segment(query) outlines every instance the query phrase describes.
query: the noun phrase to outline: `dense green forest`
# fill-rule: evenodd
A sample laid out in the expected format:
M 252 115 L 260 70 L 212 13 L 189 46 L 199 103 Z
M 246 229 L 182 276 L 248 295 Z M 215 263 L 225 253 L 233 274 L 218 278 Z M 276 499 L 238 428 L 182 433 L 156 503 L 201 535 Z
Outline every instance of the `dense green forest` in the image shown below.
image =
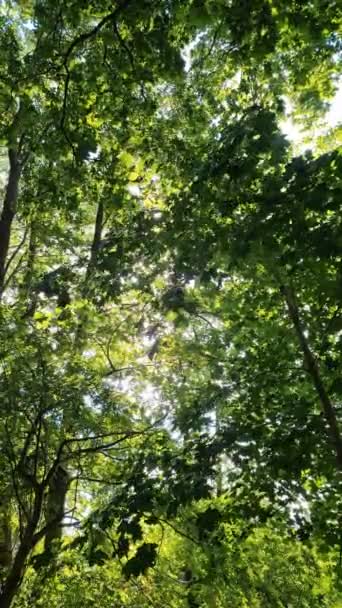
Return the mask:
M 0 608 L 335 608 L 342 608 L 342 122 L 328 123 L 329 109 L 341 85 L 342 45 L 342 4 L 336 0 L 0 0 Z

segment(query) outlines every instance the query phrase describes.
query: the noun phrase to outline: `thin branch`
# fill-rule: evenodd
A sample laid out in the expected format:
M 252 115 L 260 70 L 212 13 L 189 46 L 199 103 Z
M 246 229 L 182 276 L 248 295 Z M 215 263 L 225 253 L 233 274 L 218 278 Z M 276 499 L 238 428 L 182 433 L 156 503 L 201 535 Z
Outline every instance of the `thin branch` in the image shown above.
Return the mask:
M 63 440 L 58 449 L 56 457 L 45 479 L 42 483 L 43 487 L 47 486 L 56 469 L 62 460 L 65 447 L 74 443 L 79 444 L 80 442 L 91 441 L 95 441 L 99 439 L 121 435 L 118 439 L 108 442 L 94 445 L 76 450 L 70 450 L 68 455 L 63 457 L 69 459 L 77 455 L 99 452 L 109 450 L 114 448 L 121 443 L 132 438 L 146 435 L 149 431 L 153 429 L 165 419 L 165 415 L 141 431 L 122 431 L 99 434 L 99 435 L 87 437 L 76 437 Z M 164 430 L 162 429 L 158 429 L 158 433 Z
M 322 410 L 327 420 L 332 441 L 334 445 L 338 468 L 342 471 L 342 438 L 335 410 L 324 384 L 319 370 L 317 360 L 310 348 L 300 316 L 299 310 L 295 295 L 293 291 L 290 287 L 281 285 L 280 292 L 284 297 L 287 307 L 289 317 L 292 323 L 297 336 L 300 347 L 302 351 L 306 368 L 311 378 L 312 383 L 319 398 Z
M 3 290 L 4 292 L 20 268 L 24 259 L 25 255 L 24 253 L 20 258 L 10 274 L 6 276 L 6 279 L 4 283 Z
M 77 454 L 84 454 L 93 453 L 97 452 L 101 450 L 109 450 L 114 448 L 121 443 L 138 435 L 140 433 L 131 433 L 114 441 L 102 444 L 79 449 L 78 451 L 72 451 L 69 453 L 69 457 L 73 457 Z
M 127 54 L 133 71 L 135 72 L 136 71 L 134 59 L 133 55 L 130 49 L 121 36 L 118 26 L 115 20 L 113 22 L 113 28 L 114 32 L 118 39 L 120 44 L 123 48 Z
M 158 521 L 167 525 L 173 529 L 177 534 L 189 540 L 195 544 L 201 546 L 201 543 L 197 540 L 195 539 L 191 536 L 182 531 L 177 528 L 167 520 L 160 518 L 158 518 Z
M 223 19 L 216 29 L 213 36 L 212 41 L 209 48 L 207 52 L 203 57 L 198 59 L 198 61 L 194 62 L 191 67 L 191 71 L 194 68 L 202 67 L 205 62 L 210 56 L 214 48 L 219 34 L 221 29 L 224 22 L 224 20 Z
M 159 366 L 156 364 L 153 363 L 149 364 L 140 364 L 137 366 L 132 366 L 120 368 L 115 368 L 113 365 L 112 369 L 105 374 L 105 377 L 111 376 L 111 375 L 123 372 L 131 372 L 138 371 L 142 368 L 151 367 L 156 368 Z
M 115 485 L 119 486 L 123 485 L 124 481 L 117 482 L 112 480 L 112 479 L 108 480 L 99 478 L 95 478 L 81 475 L 77 475 L 77 476 L 71 478 L 69 482 L 77 481 L 93 483 L 98 483 L 111 486 Z
M 93 28 L 87 32 L 81 34 L 75 38 L 66 51 L 61 67 L 65 69 L 67 75 L 65 80 L 64 89 L 64 94 L 62 114 L 60 125 L 61 129 L 66 137 L 64 126 L 66 116 L 67 100 L 70 81 L 70 72 L 68 67 L 69 59 L 76 48 L 88 40 L 94 37 L 109 23 L 116 20 L 122 10 L 124 10 L 132 0 L 122 0 L 116 8 L 116 9 L 107 15 Z M 69 144 L 70 142 L 68 135 L 67 137 Z
M 76 47 L 82 44 L 89 39 L 96 36 L 105 25 L 111 21 L 114 21 L 122 10 L 124 10 L 129 4 L 132 0 L 123 0 L 111 13 L 107 15 L 91 30 L 82 34 L 75 38 L 68 48 L 63 61 L 63 66 L 65 66 L 69 60 L 70 57 Z
M 65 445 L 72 443 L 78 443 L 86 441 L 92 441 L 105 438 L 114 436 L 119 435 L 119 436 L 124 435 L 125 437 L 143 433 L 144 431 L 129 431 L 117 431 L 116 432 L 112 431 L 107 433 L 102 433 L 95 435 L 90 435 L 86 437 L 77 437 L 65 439 L 63 443 Z
M 5 275 L 8 271 L 9 267 L 16 256 L 24 244 L 26 240 L 28 232 L 28 225 L 25 229 L 24 234 L 22 239 L 9 258 L 5 266 Z
M 216 329 L 213 323 L 208 319 L 201 314 L 199 313 L 193 313 L 193 317 L 194 316 L 205 322 L 207 324 L 213 329 Z

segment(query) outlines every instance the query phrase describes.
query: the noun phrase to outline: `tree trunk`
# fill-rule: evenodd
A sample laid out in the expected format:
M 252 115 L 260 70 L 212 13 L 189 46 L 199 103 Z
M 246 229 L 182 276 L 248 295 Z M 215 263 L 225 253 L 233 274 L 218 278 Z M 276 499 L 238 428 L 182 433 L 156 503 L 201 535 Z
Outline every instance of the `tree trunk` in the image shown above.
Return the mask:
M 337 419 L 335 409 L 327 392 L 321 377 L 317 361 L 309 346 L 300 317 L 297 303 L 293 291 L 288 287 L 282 287 L 281 291 L 285 298 L 289 315 L 295 329 L 297 336 L 303 355 L 306 368 L 310 376 L 315 389 L 320 401 L 321 407 L 329 426 L 330 435 L 334 446 L 338 468 L 342 471 L 342 438 Z
M 223 493 L 223 468 L 222 455 L 219 454 L 217 457 L 217 463 L 215 469 L 216 493 L 217 497 L 220 497 Z M 220 434 L 221 430 L 221 419 L 220 406 L 216 403 L 215 412 L 215 431 L 217 438 Z
M 65 511 L 65 506 L 66 496 L 69 484 L 69 476 L 66 470 L 62 466 L 58 466 L 49 483 L 49 490 L 47 503 L 46 516 L 47 525 L 50 526 L 45 537 L 45 550 L 49 550 L 53 542 L 62 538 L 62 529 L 61 524 Z
M 90 251 L 90 256 L 83 284 L 81 287 L 81 296 L 86 298 L 90 292 L 92 275 L 97 265 L 98 254 L 100 249 L 103 228 L 104 210 L 104 205 L 103 200 L 100 199 L 97 209 L 95 223 L 94 233 Z M 86 320 L 84 317 L 81 322 L 80 322 L 76 331 L 75 340 L 74 344 L 76 349 L 80 350 L 83 341 L 84 333 L 83 325 L 84 327 Z
M 100 248 L 103 228 L 104 208 L 103 200 L 99 200 L 98 206 L 96 215 L 95 226 L 89 262 L 87 268 L 85 279 L 84 290 L 86 293 L 88 280 L 91 279 L 92 272 L 96 268 L 98 255 Z
M 0 299 L 3 293 L 6 271 L 6 263 L 10 241 L 12 223 L 16 213 L 19 181 L 21 172 L 21 166 L 19 160 L 17 150 L 10 148 L 8 152 L 10 166 L 9 175 L 0 221 Z
M 37 245 L 36 226 L 33 220 L 30 227 L 30 236 L 27 257 L 27 267 L 26 274 L 23 287 L 23 294 L 25 299 L 27 303 L 26 308 L 24 315 L 26 317 L 30 317 L 34 315 L 36 309 L 38 296 L 38 291 L 32 289 L 33 285 L 34 268 L 37 250 Z

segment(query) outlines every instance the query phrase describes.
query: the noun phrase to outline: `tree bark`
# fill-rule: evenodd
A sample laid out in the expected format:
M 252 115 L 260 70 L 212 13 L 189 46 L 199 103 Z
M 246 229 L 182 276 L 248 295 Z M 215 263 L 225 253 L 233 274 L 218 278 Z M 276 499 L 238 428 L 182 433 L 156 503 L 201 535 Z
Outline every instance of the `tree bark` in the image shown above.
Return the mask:
M 62 535 L 62 529 L 61 524 L 65 511 L 65 504 L 67 492 L 69 484 L 69 476 L 66 470 L 60 465 L 50 479 L 46 513 L 46 518 L 48 529 L 45 536 L 45 550 L 49 550 L 51 547 L 53 542 L 61 539 Z
M 306 368 L 311 378 L 314 387 L 319 398 L 322 410 L 328 423 L 330 434 L 335 451 L 338 469 L 342 470 L 342 438 L 337 419 L 335 410 L 321 377 L 317 361 L 311 350 L 301 321 L 298 307 L 294 293 L 289 287 L 282 287 L 281 291 L 285 298 L 289 315 L 294 327 L 303 355 Z
M 21 165 L 19 161 L 18 154 L 15 149 L 9 148 L 8 153 L 10 166 L 9 175 L 0 221 L 0 299 L 3 293 L 6 271 L 6 263 L 10 241 L 12 223 L 16 213 L 19 183 L 21 172 Z

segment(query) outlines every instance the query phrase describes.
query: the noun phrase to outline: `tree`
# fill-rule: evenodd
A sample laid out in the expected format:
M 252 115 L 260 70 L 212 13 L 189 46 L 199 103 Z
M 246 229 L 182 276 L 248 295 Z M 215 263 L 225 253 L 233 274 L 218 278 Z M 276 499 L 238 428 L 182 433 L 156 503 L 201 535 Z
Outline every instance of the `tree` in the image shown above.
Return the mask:
M 286 568 L 279 557 L 279 577 L 262 578 L 245 564 L 250 555 L 269 572 L 268 551 L 281 551 L 297 564 L 305 591 L 297 606 L 333 601 L 331 563 L 340 545 L 341 435 L 340 378 L 340 152 L 331 145 L 296 157 L 278 127 L 286 112 L 284 97 L 293 105 L 293 116 L 304 125 L 322 119 L 339 77 L 340 17 L 333 1 L 306 5 L 260 2 L 132 0 L 57 3 L 46 0 L 5 1 L 0 12 L 1 86 L 1 138 L 7 175 L 0 221 L 1 449 L 0 539 L 1 607 L 59 602 L 61 589 L 76 606 L 97 598 L 78 578 L 95 576 L 109 604 L 114 585 L 127 578 L 123 595 L 116 591 L 119 603 L 134 606 L 138 601 L 133 581 L 140 580 L 150 602 L 161 603 L 160 583 L 171 596 L 176 586 L 159 582 L 164 531 L 168 530 L 166 553 L 185 554 L 182 573 L 171 558 L 173 574 L 183 589 L 178 605 L 293 604 L 295 592 L 291 582 L 284 589 Z M 319 590 L 309 591 L 309 578 L 315 571 L 328 581 L 321 599 Z M 206 592 L 214 570 L 229 546 L 232 552 L 215 579 L 215 594 Z M 75 601 L 69 573 L 77 572 Z M 234 570 L 233 582 L 227 580 L 228 569 Z

